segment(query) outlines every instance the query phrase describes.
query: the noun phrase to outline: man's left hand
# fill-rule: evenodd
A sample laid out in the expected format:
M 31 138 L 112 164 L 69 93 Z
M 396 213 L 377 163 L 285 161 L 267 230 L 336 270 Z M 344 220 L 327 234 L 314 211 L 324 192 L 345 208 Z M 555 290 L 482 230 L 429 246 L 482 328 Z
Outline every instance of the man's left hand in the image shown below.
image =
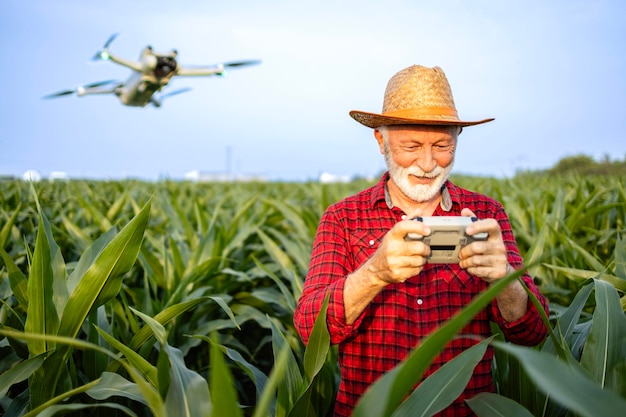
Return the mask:
M 463 248 L 459 253 L 460 262 L 459 263 L 460 267 L 465 269 L 471 274 L 479 277 L 488 282 L 493 282 L 506 276 L 510 269 L 507 257 L 507 253 L 499 224 L 495 219 L 481 219 L 467 226 L 466 231 L 468 235 L 472 235 L 482 232 L 487 232 L 489 238 L 485 241 L 475 241 Z M 464 208 L 461 213 L 464 216 L 476 217 L 474 213 L 468 208 Z

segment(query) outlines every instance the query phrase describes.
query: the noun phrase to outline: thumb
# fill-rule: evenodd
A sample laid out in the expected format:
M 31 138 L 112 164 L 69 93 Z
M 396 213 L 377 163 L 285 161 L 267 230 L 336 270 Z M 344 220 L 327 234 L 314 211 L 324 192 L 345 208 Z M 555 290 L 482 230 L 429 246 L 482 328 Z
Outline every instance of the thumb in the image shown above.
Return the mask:
M 477 217 L 471 209 L 467 208 L 463 208 L 461 212 L 462 217 L 463 216 L 470 217 Z

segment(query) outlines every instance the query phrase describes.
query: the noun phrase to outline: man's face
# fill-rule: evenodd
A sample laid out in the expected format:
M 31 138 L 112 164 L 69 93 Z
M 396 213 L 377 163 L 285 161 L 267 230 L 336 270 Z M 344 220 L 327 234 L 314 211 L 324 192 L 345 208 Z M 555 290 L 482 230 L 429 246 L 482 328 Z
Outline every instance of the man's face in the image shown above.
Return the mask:
M 392 180 L 407 197 L 416 202 L 426 202 L 437 196 L 440 191 L 441 187 L 448 178 L 453 165 L 456 144 L 459 128 L 451 126 L 402 125 L 400 126 L 389 126 L 381 131 L 376 130 L 375 134 Z

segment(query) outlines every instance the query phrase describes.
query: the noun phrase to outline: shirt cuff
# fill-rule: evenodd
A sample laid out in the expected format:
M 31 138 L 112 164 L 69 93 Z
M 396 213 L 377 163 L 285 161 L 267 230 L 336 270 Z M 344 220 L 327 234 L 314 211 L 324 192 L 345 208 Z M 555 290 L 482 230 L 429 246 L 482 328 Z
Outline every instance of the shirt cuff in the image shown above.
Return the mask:
M 332 284 L 330 291 L 330 295 L 327 316 L 327 324 L 331 339 L 331 344 L 338 344 L 357 333 L 359 327 L 365 316 L 365 309 L 352 324 L 347 324 L 346 320 L 344 300 L 344 286 L 346 278 Z

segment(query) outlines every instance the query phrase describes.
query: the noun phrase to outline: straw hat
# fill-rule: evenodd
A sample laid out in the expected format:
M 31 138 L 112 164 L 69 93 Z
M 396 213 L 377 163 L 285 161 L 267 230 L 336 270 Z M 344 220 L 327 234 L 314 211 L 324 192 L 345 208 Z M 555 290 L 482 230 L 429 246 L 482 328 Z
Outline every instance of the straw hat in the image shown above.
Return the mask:
M 491 118 L 478 121 L 462 121 L 458 117 L 449 83 L 444 73 L 439 67 L 429 68 L 417 65 L 413 65 L 398 72 L 389 81 L 385 93 L 382 114 L 354 110 L 350 111 L 350 116 L 360 123 L 371 128 L 375 128 L 385 125 L 403 125 L 410 124 L 469 126 L 489 122 L 495 119 Z

